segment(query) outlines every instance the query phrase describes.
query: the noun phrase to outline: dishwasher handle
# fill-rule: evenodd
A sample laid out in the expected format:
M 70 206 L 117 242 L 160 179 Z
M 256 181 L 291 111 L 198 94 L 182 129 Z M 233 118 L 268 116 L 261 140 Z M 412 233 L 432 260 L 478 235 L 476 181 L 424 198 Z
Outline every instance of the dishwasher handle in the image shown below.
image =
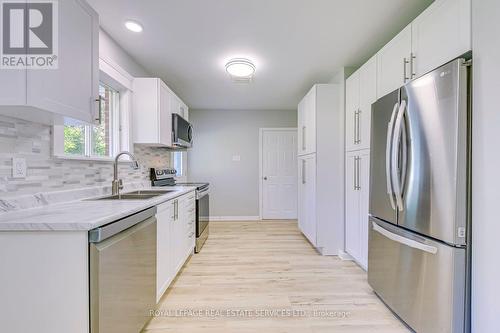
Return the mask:
M 155 206 L 129 216 L 117 221 L 95 229 L 90 230 L 88 235 L 89 243 L 98 243 L 103 241 L 151 217 L 156 215 L 157 210 L 156 206 Z

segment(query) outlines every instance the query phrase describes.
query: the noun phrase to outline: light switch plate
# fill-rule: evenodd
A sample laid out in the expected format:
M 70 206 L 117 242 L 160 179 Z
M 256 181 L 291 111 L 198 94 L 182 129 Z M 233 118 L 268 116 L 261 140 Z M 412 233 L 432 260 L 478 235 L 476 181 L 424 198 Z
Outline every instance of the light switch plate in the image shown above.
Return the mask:
M 12 158 L 12 177 L 15 178 L 26 178 L 27 171 L 26 160 L 27 159 L 21 158 Z
M 241 156 L 239 155 L 233 155 L 232 157 L 232 161 L 237 162 L 241 161 Z

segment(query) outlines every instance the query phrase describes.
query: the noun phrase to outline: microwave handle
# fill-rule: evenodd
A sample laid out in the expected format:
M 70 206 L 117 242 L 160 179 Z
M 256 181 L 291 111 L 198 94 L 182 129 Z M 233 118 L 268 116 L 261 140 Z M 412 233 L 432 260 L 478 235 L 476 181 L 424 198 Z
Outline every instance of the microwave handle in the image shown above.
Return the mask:
M 192 139 L 193 139 L 192 135 L 193 129 L 192 125 L 190 124 L 188 128 L 188 140 L 191 144 L 192 143 Z

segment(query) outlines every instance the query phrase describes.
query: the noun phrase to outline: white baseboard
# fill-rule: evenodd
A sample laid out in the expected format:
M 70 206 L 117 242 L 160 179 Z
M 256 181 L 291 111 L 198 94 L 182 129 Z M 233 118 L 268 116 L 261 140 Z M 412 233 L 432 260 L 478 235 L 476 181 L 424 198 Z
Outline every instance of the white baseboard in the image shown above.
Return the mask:
M 260 217 L 258 216 L 210 216 L 210 221 L 260 221 Z
M 340 250 L 339 249 L 338 256 L 341 260 L 349 261 L 353 261 L 354 259 L 351 255 L 344 251 Z

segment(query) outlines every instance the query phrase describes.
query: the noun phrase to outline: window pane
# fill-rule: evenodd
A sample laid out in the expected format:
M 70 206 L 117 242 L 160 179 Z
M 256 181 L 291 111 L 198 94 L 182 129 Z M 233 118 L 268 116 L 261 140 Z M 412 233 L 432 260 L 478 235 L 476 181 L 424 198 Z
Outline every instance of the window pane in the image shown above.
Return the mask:
M 107 86 L 101 84 L 99 88 L 101 99 L 100 117 L 101 121 L 100 125 L 96 125 L 92 126 L 91 134 L 92 150 L 91 154 L 94 156 L 112 156 L 113 123 L 114 119 L 113 119 L 114 110 L 118 109 L 119 94 L 118 92 Z
M 64 134 L 64 153 L 72 155 L 85 155 L 85 125 L 71 119 L 65 119 Z
M 173 155 L 173 165 L 177 172 L 177 174 L 176 174 L 178 177 L 183 176 L 182 159 L 182 152 L 174 152 Z

